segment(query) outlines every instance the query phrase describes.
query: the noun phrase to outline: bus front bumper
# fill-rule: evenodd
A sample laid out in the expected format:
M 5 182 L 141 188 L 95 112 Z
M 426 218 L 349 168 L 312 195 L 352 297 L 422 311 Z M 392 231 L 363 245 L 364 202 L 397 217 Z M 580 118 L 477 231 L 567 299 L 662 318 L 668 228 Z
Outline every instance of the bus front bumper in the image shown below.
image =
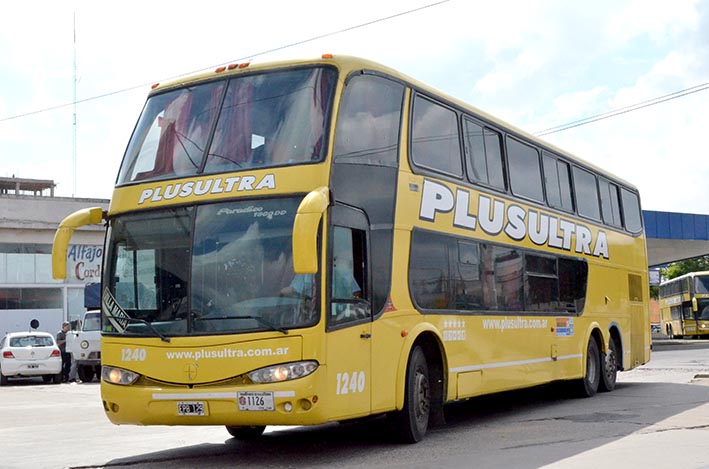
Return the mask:
M 102 380 L 101 391 L 104 409 L 109 420 L 115 424 L 156 425 L 225 425 L 229 426 L 278 425 L 313 425 L 327 422 L 321 398 L 325 396 L 324 379 L 326 369 L 322 366 L 311 375 L 290 381 L 266 384 L 233 386 L 218 385 L 186 386 L 150 386 L 110 384 Z

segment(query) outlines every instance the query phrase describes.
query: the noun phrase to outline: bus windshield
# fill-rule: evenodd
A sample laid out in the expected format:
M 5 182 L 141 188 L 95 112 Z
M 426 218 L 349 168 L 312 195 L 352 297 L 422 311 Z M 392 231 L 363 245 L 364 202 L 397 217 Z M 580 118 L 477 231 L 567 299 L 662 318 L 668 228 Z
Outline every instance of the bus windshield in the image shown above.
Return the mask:
M 273 330 L 285 333 L 290 329 L 310 326 L 317 322 L 317 279 L 310 275 L 294 275 L 292 261 L 292 226 L 300 198 L 289 198 L 219 203 L 170 209 L 142 214 L 124 215 L 110 221 L 104 285 L 103 332 L 163 336 L 235 333 Z
M 697 319 L 704 321 L 709 321 L 709 299 L 702 299 L 697 301 L 698 307 L 696 315 Z
M 695 278 L 695 294 L 705 294 L 709 293 L 709 276 L 705 275 L 700 275 Z
M 335 86 L 335 71 L 328 68 L 300 68 L 266 73 L 237 76 L 229 80 L 213 81 L 172 90 L 151 96 L 146 104 L 130 141 L 119 174 L 117 184 L 133 182 L 233 171 L 245 168 L 259 168 L 322 161 L 326 147 L 325 128 Z

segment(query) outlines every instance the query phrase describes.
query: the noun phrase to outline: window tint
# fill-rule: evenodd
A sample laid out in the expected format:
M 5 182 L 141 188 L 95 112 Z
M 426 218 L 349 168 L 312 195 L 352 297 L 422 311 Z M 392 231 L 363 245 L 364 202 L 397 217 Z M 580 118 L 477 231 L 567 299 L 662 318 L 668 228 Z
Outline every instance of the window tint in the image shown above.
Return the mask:
M 595 175 L 581 168 L 573 167 L 573 171 L 576 201 L 579 214 L 596 220 L 600 220 L 600 213 L 598 193 Z
M 230 80 L 212 139 L 204 172 L 215 173 L 250 168 L 302 163 L 321 160 L 324 156 L 327 118 L 335 81 L 334 71 L 327 69 L 301 69 L 238 77 Z
M 458 134 L 457 115 L 452 111 L 417 95 L 414 103 L 411 150 L 414 163 L 419 166 L 458 176 L 462 175 L 462 167 Z
M 525 288 L 525 295 L 527 299 L 527 308 L 531 311 L 557 311 L 562 309 L 559 300 L 559 283 L 556 258 L 527 254 L 525 257 L 526 277 Z
M 56 344 L 51 336 L 45 336 L 29 335 L 27 336 L 15 337 L 11 338 L 9 343 L 10 347 L 50 347 Z
M 541 170 L 540 166 L 539 155 L 536 149 L 523 143 L 508 137 L 507 140 L 507 147 L 511 189 L 515 195 L 524 197 L 541 202 L 544 201 L 541 178 Z
M 602 213 L 604 223 L 614 226 L 622 226 L 622 221 L 620 211 L 619 189 L 617 185 L 607 181 L 603 178 L 599 178 L 599 186 L 601 199 Z
M 427 232 L 415 231 L 412 238 L 411 259 L 409 272 L 411 293 L 416 305 L 424 309 L 476 311 L 581 313 L 584 306 L 587 277 L 587 266 L 584 260 L 537 254 L 489 243 L 480 243 Z
M 523 267 L 524 257 L 519 250 L 498 246 L 494 246 L 483 244 L 482 249 L 483 267 L 491 266 L 493 274 L 487 278 L 488 287 L 492 285 L 495 293 L 494 303 L 488 308 L 503 311 L 519 311 L 524 310 L 524 277 Z
M 366 288 L 365 283 L 365 232 L 344 227 L 334 226 L 333 231 L 331 289 L 331 310 L 327 321 L 331 324 L 341 324 L 367 318 L 369 314 L 368 304 L 364 301 Z
M 35 309 L 61 309 L 63 306 L 63 293 L 61 288 L 35 288 L 29 287 L 27 288 L 0 288 L 0 310 Z
M 361 163 L 397 167 L 399 131 L 404 88 L 401 84 L 383 78 L 370 75 L 356 75 L 349 80 L 344 91 L 338 117 L 334 153 L 334 159 L 343 162 Z
M 418 232 L 414 232 L 409 275 L 413 294 L 416 304 L 420 307 L 426 309 L 452 309 L 452 304 L 448 301 L 450 286 L 450 275 L 448 263 L 448 238 L 440 235 Z
M 642 222 L 639 198 L 636 194 L 627 190 L 628 189 L 621 188 L 623 211 L 626 229 L 631 232 L 636 233 L 642 231 Z
M 464 124 L 464 130 L 466 154 L 466 159 L 469 179 L 473 182 L 483 183 L 503 190 L 505 189 L 502 160 L 501 145 L 501 138 L 498 132 L 484 127 L 472 121 L 465 119 Z
M 565 310 L 569 312 L 575 312 L 580 313 L 584 310 L 588 272 L 588 264 L 583 260 L 560 257 L 558 259 L 559 285 L 559 290 L 560 300 Z
M 568 211 L 573 211 L 573 205 L 571 193 L 571 188 L 569 172 L 570 171 L 569 164 L 563 161 L 558 160 L 547 153 L 543 151 L 543 164 L 545 185 L 548 203 L 551 207 L 558 208 Z
M 327 124 L 336 82 L 336 71 L 329 68 L 303 68 L 232 77 L 227 81 L 216 81 L 186 86 L 150 96 L 143 111 L 129 143 L 119 174 L 117 183 L 188 176 L 204 173 L 212 173 L 319 161 L 323 158 L 326 147 Z

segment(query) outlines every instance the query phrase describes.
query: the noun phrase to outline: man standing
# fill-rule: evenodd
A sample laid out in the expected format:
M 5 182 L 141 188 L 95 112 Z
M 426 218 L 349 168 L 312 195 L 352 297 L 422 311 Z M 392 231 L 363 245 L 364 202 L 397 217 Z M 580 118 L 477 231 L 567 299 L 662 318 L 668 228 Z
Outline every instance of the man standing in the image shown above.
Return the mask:
M 71 354 L 66 350 L 67 334 L 68 333 L 70 324 L 67 321 L 63 322 L 61 330 L 57 333 L 56 337 L 56 341 L 61 353 L 62 363 L 62 381 L 67 382 L 69 378 L 69 375 L 71 367 Z

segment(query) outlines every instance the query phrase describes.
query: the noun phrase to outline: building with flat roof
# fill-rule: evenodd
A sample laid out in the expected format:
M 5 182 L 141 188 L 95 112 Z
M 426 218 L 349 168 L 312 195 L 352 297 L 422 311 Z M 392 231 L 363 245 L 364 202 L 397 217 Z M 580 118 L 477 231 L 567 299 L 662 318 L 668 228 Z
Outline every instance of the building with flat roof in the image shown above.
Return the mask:
M 59 223 L 68 215 L 82 208 L 99 206 L 107 211 L 109 199 L 54 197 L 54 181 L 13 178 L 0 178 L 0 337 L 7 332 L 28 329 L 30 319 L 40 320 L 40 330 L 56 334 L 64 320 L 74 322 L 80 319 L 84 312 L 84 286 L 90 283 L 100 282 L 101 266 L 105 229 L 98 225 L 79 228 L 73 235 L 67 257 L 67 276 L 65 280 L 52 279 L 51 254 L 53 238 Z

